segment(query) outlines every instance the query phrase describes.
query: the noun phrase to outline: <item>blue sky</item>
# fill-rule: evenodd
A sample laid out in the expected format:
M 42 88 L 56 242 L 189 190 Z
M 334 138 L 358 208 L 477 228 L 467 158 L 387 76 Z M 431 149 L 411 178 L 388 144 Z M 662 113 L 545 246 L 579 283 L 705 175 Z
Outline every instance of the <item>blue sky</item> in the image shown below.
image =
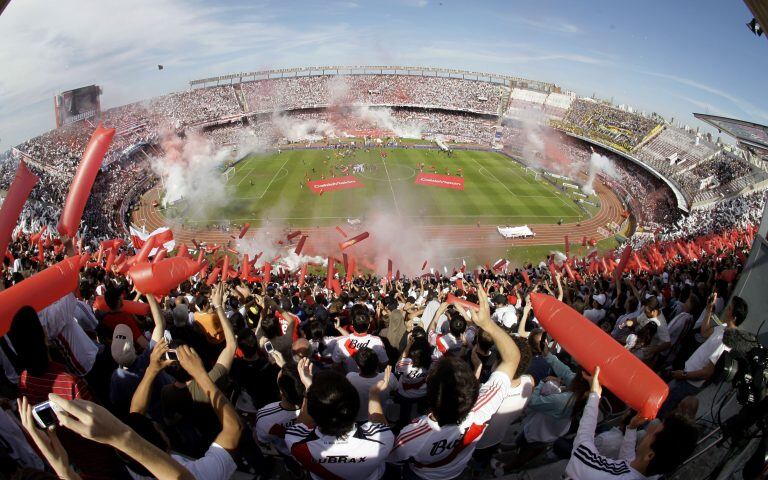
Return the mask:
M 271 68 L 332 64 L 390 64 L 437 66 L 503 73 L 556 83 L 581 95 L 596 95 L 699 126 L 691 114 L 692 110 L 734 116 L 768 125 L 768 40 L 753 36 L 744 25 L 752 16 L 740 1 L 700 0 L 628 2 L 606 1 L 539 1 L 379 0 L 269 1 L 133 0 L 129 2 L 108 0 L 13 0 L 0 18 L 0 150 L 53 127 L 52 96 L 56 92 L 94 83 L 104 87 L 103 106 L 110 107 L 185 88 L 189 80 L 214 75 Z M 162 72 L 156 69 L 158 63 L 166 65 Z

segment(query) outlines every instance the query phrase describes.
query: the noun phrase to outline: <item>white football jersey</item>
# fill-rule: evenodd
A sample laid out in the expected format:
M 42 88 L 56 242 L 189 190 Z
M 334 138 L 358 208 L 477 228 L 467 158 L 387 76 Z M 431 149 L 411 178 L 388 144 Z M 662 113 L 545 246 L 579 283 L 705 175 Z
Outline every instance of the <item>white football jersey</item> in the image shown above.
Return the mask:
M 300 413 L 300 409 L 292 410 L 283 408 L 278 401 L 264 406 L 258 410 L 255 423 L 255 431 L 258 441 L 264 443 L 272 445 L 276 450 L 285 455 L 291 455 L 285 443 L 285 435 L 286 429 L 294 424 Z
M 417 418 L 404 428 L 398 436 L 388 462 L 407 462 L 415 474 L 426 480 L 437 480 L 454 478 L 461 474 L 475 449 L 489 422 L 511 390 L 511 383 L 508 375 L 495 371 L 486 383 L 482 385 L 477 401 L 464 421 L 460 424 L 445 425 L 441 426 L 427 415 Z
M 376 354 L 381 364 L 386 363 L 388 359 L 382 340 L 378 336 L 367 334 L 358 334 L 354 333 L 344 337 L 338 338 L 336 344 L 333 355 L 333 359 L 334 363 L 343 363 L 346 372 L 356 372 L 359 370 L 354 358 L 354 356 L 359 348 L 367 347 L 373 350 Z
M 378 480 L 384 473 L 386 460 L 392 448 L 394 435 L 388 426 L 368 422 L 355 427 L 343 437 L 325 435 L 317 428 L 310 428 L 303 424 L 295 424 L 287 429 L 285 437 L 286 444 L 294 458 L 308 471 L 313 479 L 324 480 L 352 479 L 359 480 Z

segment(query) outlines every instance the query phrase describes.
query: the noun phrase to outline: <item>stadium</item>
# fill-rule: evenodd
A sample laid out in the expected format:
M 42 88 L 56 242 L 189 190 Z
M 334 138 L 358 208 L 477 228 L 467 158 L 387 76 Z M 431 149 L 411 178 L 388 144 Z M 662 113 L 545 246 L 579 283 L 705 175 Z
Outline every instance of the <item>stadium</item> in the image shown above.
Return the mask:
M 330 65 L 258 70 L 189 80 L 184 89 L 111 108 L 101 108 L 102 87 L 93 84 L 54 95 L 55 128 L 0 153 L 0 249 L 5 252 L 0 306 L 2 396 L 19 402 L 0 421 L 1 474 L 13 478 L 472 478 L 679 478 L 754 471 L 764 467 L 768 356 L 764 333 L 768 168 L 768 126 L 706 112 L 693 114 L 709 127 L 697 128 L 597 96 L 583 96 L 563 85 L 503 74 L 432 66 Z

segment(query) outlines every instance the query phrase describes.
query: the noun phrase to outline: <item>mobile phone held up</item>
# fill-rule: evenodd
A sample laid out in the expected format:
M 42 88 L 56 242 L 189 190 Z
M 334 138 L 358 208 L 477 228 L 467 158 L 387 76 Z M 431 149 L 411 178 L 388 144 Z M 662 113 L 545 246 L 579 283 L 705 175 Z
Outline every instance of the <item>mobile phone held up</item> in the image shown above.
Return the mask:
M 270 341 L 266 341 L 264 345 L 265 351 L 268 353 L 266 354 L 271 354 L 274 352 L 274 348 Z
M 32 412 L 33 418 L 41 429 L 48 429 L 58 425 L 58 418 L 55 411 L 59 409 L 56 405 L 48 401 L 41 403 L 34 406 Z
M 178 356 L 176 351 L 174 350 L 168 350 L 164 355 L 165 359 L 171 361 L 178 361 Z

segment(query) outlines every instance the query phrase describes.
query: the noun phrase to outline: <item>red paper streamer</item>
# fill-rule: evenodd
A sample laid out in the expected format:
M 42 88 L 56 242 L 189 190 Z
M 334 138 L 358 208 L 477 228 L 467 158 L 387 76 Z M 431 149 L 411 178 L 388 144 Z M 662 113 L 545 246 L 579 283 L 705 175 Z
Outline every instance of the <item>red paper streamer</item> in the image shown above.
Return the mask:
M 241 239 L 244 237 L 250 226 L 250 224 L 249 223 L 245 223 L 241 230 L 240 230 L 238 238 Z
M 347 235 L 341 228 L 342 227 L 336 226 L 336 230 L 344 237 L 345 237 L 346 239 Z

